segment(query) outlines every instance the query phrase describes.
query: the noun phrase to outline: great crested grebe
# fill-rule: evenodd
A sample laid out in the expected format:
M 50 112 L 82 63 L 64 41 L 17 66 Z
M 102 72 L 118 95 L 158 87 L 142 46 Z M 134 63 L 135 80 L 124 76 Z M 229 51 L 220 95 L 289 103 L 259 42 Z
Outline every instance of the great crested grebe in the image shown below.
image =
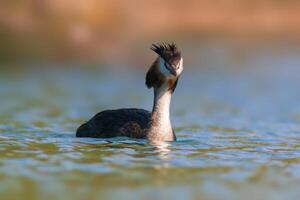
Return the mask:
M 158 44 L 160 43 L 151 45 L 151 50 L 158 54 L 158 57 L 151 66 L 146 75 L 146 84 L 148 88 L 154 88 L 154 102 L 152 112 L 142 109 L 138 109 L 132 108 L 128 109 L 106 110 L 97 114 L 87 122 L 83 124 L 77 129 L 76 136 L 81 137 L 110 138 L 109 137 L 125 136 L 135 138 L 146 138 L 150 141 L 172 141 L 176 140 L 176 136 L 171 124 L 170 117 L 170 109 L 171 97 L 176 87 L 179 77 L 183 70 L 183 60 L 180 52 L 175 44 Z

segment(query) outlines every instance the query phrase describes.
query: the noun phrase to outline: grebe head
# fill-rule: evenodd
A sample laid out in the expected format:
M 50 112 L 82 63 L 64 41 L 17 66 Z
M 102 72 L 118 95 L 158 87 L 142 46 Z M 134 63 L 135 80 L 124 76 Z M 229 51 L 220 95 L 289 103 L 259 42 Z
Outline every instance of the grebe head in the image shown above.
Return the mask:
M 174 43 L 168 44 L 158 44 L 160 43 L 151 45 L 151 50 L 152 50 L 159 55 L 148 71 L 146 77 L 146 84 L 148 88 L 153 88 L 157 91 L 165 91 L 165 90 L 169 91 L 174 92 L 178 81 L 178 79 L 181 74 L 183 70 L 183 60 L 180 52 L 177 47 Z
M 164 75 L 165 77 L 176 78 L 182 73 L 183 69 L 183 59 L 180 52 L 177 47 L 174 43 L 168 44 L 161 44 L 157 43 L 159 44 L 153 44 L 151 48 L 151 49 L 159 55 L 159 60 L 158 65 L 159 63 L 159 69 L 160 73 Z

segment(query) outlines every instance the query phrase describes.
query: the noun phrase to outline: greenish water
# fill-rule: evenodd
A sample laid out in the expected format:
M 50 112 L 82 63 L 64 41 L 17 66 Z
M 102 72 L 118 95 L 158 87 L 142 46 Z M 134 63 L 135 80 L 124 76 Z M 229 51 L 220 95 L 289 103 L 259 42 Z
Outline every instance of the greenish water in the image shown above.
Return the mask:
M 131 72 L 103 73 L 99 71 L 73 70 L 31 70 L 21 73 L 1 73 L 0 78 L 0 199 L 180 199 L 298 199 L 300 195 L 300 97 L 299 60 L 297 56 L 281 58 L 261 59 L 246 69 L 240 70 L 186 70 L 175 93 L 172 104 L 172 121 L 178 137 L 178 141 L 156 146 L 152 146 L 143 140 L 130 140 L 126 138 L 103 139 L 81 138 L 74 137 L 74 132 L 78 125 L 102 109 L 124 107 L 138 107 L 151 109 L 153 93 L 144 86 L 144 74 Z

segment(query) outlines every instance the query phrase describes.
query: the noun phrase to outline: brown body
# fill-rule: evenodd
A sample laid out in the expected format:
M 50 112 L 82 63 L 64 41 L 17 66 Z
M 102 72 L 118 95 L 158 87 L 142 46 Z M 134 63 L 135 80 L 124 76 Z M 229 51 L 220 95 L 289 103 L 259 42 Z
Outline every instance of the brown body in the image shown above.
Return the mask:
M 87 122 L 82 125 L 78 128 L 76 136 L 79 137 L 92 137 L 107 138 L 119 136 L 123 136 L 137 138 L 146 138 L 146 134 L 150 124 L 151 118 L 151 114 L 149 111 L 141 109 L 118 109 L 116 110 L 109 110 L 103 111 L 97 114 Z

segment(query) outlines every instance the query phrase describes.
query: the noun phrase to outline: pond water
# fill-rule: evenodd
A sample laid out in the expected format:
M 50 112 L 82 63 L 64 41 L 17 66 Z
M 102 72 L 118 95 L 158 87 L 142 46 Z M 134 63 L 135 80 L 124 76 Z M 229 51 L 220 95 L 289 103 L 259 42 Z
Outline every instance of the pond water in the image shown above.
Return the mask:
M 107 72 L 79 69 L 32 70 L 16 73 L 7 72 L 0 75 L 0 193 L 1 199 L 165 199 L 300 199 L 300 77 L 300 60 L 297 55 L 288 54 L 279 56 L 267 56 L 258 58 L 245 69 L 195 70 L 186 70 L 175 92 L 172 103 L 172 122 L 177 134 L 178 141 L 152 146 L 144 140 L 134 140 L 126 138 L 103 139 L 79 138 L 74 137 L 75 128 L 101 109 L 124 107 L 135 107 L 151 109 L 152 101 L 152 91 L 145 89 L 143 72 Z

